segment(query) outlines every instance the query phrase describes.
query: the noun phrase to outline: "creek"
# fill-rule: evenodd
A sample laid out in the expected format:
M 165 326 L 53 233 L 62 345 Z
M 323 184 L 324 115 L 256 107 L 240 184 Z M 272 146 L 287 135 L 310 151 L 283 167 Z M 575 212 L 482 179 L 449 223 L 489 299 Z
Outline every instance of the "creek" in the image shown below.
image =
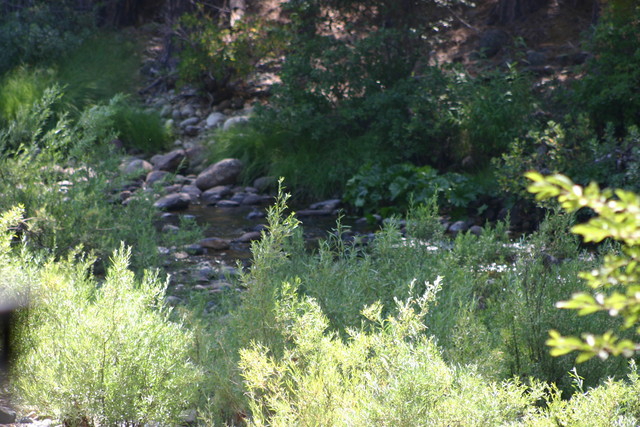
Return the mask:
M 253 212 L 265 212 L 266 208 L 258 210 L 254 207 L 245 206 L 233 207 L 218 207 L 202 205 L 192 205 L 180 215 L 190 215 L 194 217 L 199 226 L 203 229 L 205 238 L 214 237 L 230 241 L 230 248 L 222 251 L 207 250 L 208 256 L 222 262 L 227 265 L 234 265 L 239 260 L 246 264 L 251 260 L 250 244 L 234 241 L 245 233 L 256 230 L 267 224 L 267 217 L 247 218 Z M 330 232 L 336 229 L 337 216 L 333 215 L 325 216 L 307 216 L 299 218 L 306 244 L 309 249 L 317 248 L 319 241 L 326 238 Z M 378 227 L 358 221 L 358 217 L 350 216 L 343 216 L 341 220 L 342 226 L 355 234 L 367 234 L 375 231 Z M 178 223 L 179 217 L 175 216 L 171 222 Z

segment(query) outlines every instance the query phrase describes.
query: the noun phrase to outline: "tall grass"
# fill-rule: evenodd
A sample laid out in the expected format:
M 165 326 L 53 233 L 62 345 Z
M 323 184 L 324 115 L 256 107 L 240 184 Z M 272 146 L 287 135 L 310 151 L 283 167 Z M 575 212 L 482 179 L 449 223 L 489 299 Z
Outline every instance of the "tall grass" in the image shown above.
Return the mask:
M 20 111 L 28 110 L 31 105 L 42 97 L 46 88 L 55 84 L 62 88 L 64 96 L 58 110 L 72 113 L 75 117 L 85 108 L 97 103 L 104 103 L 118 93 L 128 93 L 133 91 L 138 83 L 137 75 L 140 62 L 137 52 L 139 48 L 134 39 L 126 39 L 124 35 L 105 33 L 101 33 L 88 38 L 79 46 L 46 66 L 20 66 L 6 73 L 0 81 L 0 122 L 6 124 L 17 117 Z
M 255 263 L 240 281 L 245 290 L 235 308 L 210 316 L 213 327 L 201 360 L 209 371 L 202 411 L 206 423 L 249 419 L 251 425 L 480 425 L 521 422 L 540 426 L 554 417 L 575 421 L 585 412 L 591 386 L 607 401 L 592 413 L 601 420 L 619 411 L 629 420 L 638 420 L 635 376 L 625 381 L 625 361 L 594 361 L 579 367 L 581 391 L 577 391 L 572 358 L 550 358 L 544 343 L 551 327 L 566 331 L 597 330 L 608 325 L 603 318 L 579 318 L 555 308 L 555 303 L 583 286 L 576 273 L 598 261 L 581 257 L 566 228 L 571 218 L 550 219 L 537 235 L 515 244 L 508 240 L 504 223 L 480 235 L 464 234 L 449 242 L 436 227 L 435 208 L 415 209 L 408 223 L 424 237 L 403 237 L 393 225 L 384 229 L 366 250 L 340 240 L 340 228 L 313 253 L 306 253 L 298 226 L 280 202 L 270 215 L 270 234 L 253 246 Z M 544 253 L 574 258 L 551 264 L 544 262 Z M 620 406 L 616 399 L 624 395 L 633 406 Z M 570 404 L 560 403 L 560 396 L 576 398 Z M 606 378 L 621 378 L 604 384 Z

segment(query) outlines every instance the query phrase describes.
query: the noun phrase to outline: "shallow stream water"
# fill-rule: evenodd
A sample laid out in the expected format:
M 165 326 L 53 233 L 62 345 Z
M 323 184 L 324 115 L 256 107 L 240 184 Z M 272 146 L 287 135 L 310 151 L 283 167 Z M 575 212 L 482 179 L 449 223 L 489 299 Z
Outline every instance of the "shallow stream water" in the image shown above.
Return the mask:
M 234 207 L 219 207 L 200 205 L 191 205 L 188 210 L 184 211 L 182 215 L 193 215 L 198 223 L 204 230 L 204 237 L 216 237 L 231 240 L 237 239 L 246 232 L 254 230 L 258 226 L 267 224 L 267 217 L 251 219 L 247 218 L 250 213 L 255 211 L 264 212 L 264 208 L 257 209 L 253 207 L 244 206 Z M 338 217 L 330 214 L 329 216 L 315 216 L 299 218 L 307 246 L 311 249 L 317 247 L 319 240 L 326 238 L 331 231 L 335 230 Z M 226 264 L 235 264 L 236 260 L 245 261 L 251 259 L 250 245 L 232 242 L 230 248 L 221 252 L 210 251 L 210 255 L 217 259 L 223 260 Z M 342 226 L 347 228 L 356 233 L 369 233 L 375 230 L 375 226 L 359 223 L 356 217 L 344 216 L 341 220 Z

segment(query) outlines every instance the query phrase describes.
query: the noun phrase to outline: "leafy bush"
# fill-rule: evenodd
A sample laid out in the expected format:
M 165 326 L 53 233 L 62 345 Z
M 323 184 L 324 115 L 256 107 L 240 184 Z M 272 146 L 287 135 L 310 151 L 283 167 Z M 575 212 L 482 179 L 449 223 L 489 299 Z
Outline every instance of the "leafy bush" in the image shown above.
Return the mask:
M 94 29 L 94 25 L 91 14 L 72 9 L 71 1 L 66 0 L 53 2 L 38 0 L 29 2 L 25 7 L 18 6 L 16 11 L 6 14 L 0 18 L 0 45 L 4 46 L 0 53 L 0 76 L 17 65 L 26 64 L 34 65 L 54 62 L 71 50 L 80 45 L 85 38 L 89 36 Z
M 178 33 L 182 46 L 178 68 L 181 81 L 199 84 L 212 91 L 224 89 L 227 85 L 247 76 L 254 71 L 256 64 L 270 60 L 282 50 L 284 43 L 274 23 L 260 17 L 246 16 L 232 26 L 225 22 L 223 16 L 215 17 L 200 4 L 198 12 L 181 16 Z
M 312 59 L 289 56 L 282 72 L 282 84 L 275 89 L 269 106 L 256 109 L 251 129 L 218 136 L 214 149 L 216 159 L 226 156 L 243 157 L 254 177 L 263 174 L 286 177 L 296 188 L 318 198 L 344 189 L 345 182 L 356 174 L 363 164 L 373 164 L 385 167 L 408 162 L 421 166 L 426 164 L 446 170 L 459 169 L 463 165 L 481 170 L 489 158 L 505 151 L 514 137 L 523 135 L 533 120 L 530 114 L 534 107 L 528 80 L 512 70 L 508 76 L 498 74 L 487 79 L 469 77 L 452 70 L 443 70 L 435 66 L 425 68 L 419 77 L 400 77 L 385 84 L 366 86 L 367 77 L 357 78 L 345 71 L 344 81 L 340 81 L 340 65 L 334 65 L 335 58 Z M 311 69 L 316 60 L 326 64 L 322 70 Z
M 293 286 L 284 284 L 283 294 L 276 310 L 278 318 L 284 325 L 286 336 L 293 346 L 280 357 L 272 355 L 267 348 L 257 343 L 241 352 L 241 365 L 251 400 L 252 422 L 256 424 L 281 426 L 297 424 L 330 425 L 453 425 L 463 423 L 469 425 L 499 424 L 522 416 L 531 411 L 531 405 L 543 395 L 544 387 L 537 383 L 531 389 L 516 383 L 488 384 L 469 368 L 451 369 L 443 362 L 433 341 L 423 334 L 426 328 L 423 321 L 429 302 L 434 301 L 439 285 L 428 285 L 423 297 L 396 302 L 397 315 L 384 319 L 380 303 L 364 308 L 363 315 L 368 321 L 359 329 L 349 330 L 350 339 L 345 343 L 335 334 L 327 331 L 329 323 L 316 302 L 308 298 L 299 298 Z
M 558 173 L 562 171 L 571 175 L 580 185 L 585 185 L 591 181 L 597 181 L 610 186 L 621 187 L 634 190 L 638 188 L 639 152 L 637 147 L 640 136 L 637 126 L 629 126 L 621 136 L 616 136 L 613 126 L 607 126 L 602 136 L 598 136 L 590 120 L 584 114 L 576 117 L 567 116 L 559 123 L 550 121 L 541 130 L 531 129 L 526 136 L 513 141 L 508 152 L 503 154 L 500 159 L 494 159 L 494 164 L 498 170 L 498 183 L 503 191 L 523 197 L 527 197 L 524 173 L 531 170 L 547 173 Z
M 491 73 L 486 73 L 475 79 L 466 78 L 458 83 L 458 90 L 462 90 L 461 110 L 454 117 L 459 122 L 462 138 L 462 150 L 472 156 L 475 162 L 481 164 L 507 150 L 513 139 L 526 133 L 535 123 L 532 114 L 536 107 L 535 100 L 531 89 L 532 81 L 523 74 L 518 72 L 515 66 L 510 66 L 506 73 L 495 72 Z
M 640 228 L 640 219 L 638 212 L 640 197 L 631 192 L 620 190 L 600 190 L 596 183 L 592 183 L 586 188 L 575 186 L 572 181 L 562 175 L 556 175 L 545 177 L 534 171 L 526 175 L 534 182 L 528 189 L 539 199 L 557 198 L 563 208 L 571 212 L 586 207 L 593 209 L 597 216 L 590 219 L 587 223 L 576 225 L 571 231 L 584 237 L 585 241 L 599 243 L 606 239 L 612 239 L 621 243 L 620 252 L 605 257 L 603 265 L 596 269 L 580 274 L 594 291 L 592 295 L 584 292 L 574 294 L 569 301 L 558 303 L 558 307 L 576 310 L 582 315 L 604 312 L 615 318 L 619 316 L 622 321 L 621 329 L 635 328 L 634 333 L 640 333 L 639 321 L 640 317 L 640 271 L 636 262 L 639 255 L 637 232 Z M 579 351 L 578 362 L 583 362 L 595 356 L 605 359 L 610 355 L 616 356 L 622 354 L 630 358 L 638 349 L 638 344 L 630 339 L 621 339 L 610 329 L 599 336 L 589 332 L 584 332 L 582 340 L 574 337 L 563 338 L 558 331 L 551 331 L 548 343 L 553 348 L 551 353 L 556 356 L 566 354 L 572 351 Z
M 135 248 L 133 258 L 136 269 L 158 263 L 157 245 L 161 239 L 151 220 L 157 213 L 150 194 L 142 192 L 126 206 L 115 202 L 113 192 L 123 183 L 117 172 L 119 160 L 107 142 L 118 133 L 114 129 L 116 113 L 124 115 L 135 110 L 129 106 L 123 106 L 125 98 L 119 97 L 113 108 L 106 107 L 83 114 L 79 126 L 75 126 L 63 116 L 58 119 L 52 111 L 61 96 L 60 91 L 53 88 L 45 91 L 45 96 L 30 109 L 23 111 L 0 135 L 0 147 L 4 148 L 0 160 L 0 206 L 7 208 L 22 203 L 30 220 L 27 234 L 29 245 L 35 248 L 45 248 L 55 254 L 63 254 L 81 244 L 88 250 L 94 250 L 97 257 L 105 259 L 123 240 Z M 155 130 L 143 126 L 142 130 Z M 106 112 L 106 117 L 97 112 Z
M 390 212 L 405 212 L 412 203 L 419 205 L 426 203 L 435 197 L 441 207 L 466 207 L 470 202 L 474 201 L 483 190 L 473 183 L 470 179 L 463 175 L 455 173 L 438 174 L 436 170 L 429 166 L 418 167 L 408 164 L 400 164 L 385 168 L 378 166 L 366 166 L 360 169 L 359 173 L 346 182 L 344 200 L 356 208 L 368 212 L 377 211 L 384 215 Z
M 594 56 L 587 64 L 585 77 L 577 83 L 574 101 L 577 105 L 586 108 L 597 129 L 601 132 L 608 123 L 613 123 L 618 132 L 631 125 L 640 125 L 640 99 L 637 95 L 640 79 L 640 49 L 638 41 L 640 30 L 640 7 L 632 2 L 619 1 L 608 4 L 595 30 L 590 46 Z
M 193 336 L 178 324 L 169 320 L 170 311 L 163 306 L 165 285 L 155 275 L 149 274 L 138 282 L 127 268 L 131 252 L 123 246 L 115 254 L 105 280 L 99 287 L 90 274 L 91 258 L 73 259 L 78 253 L 72 252 L 66 261 L 52 262 L 39 266 L 33 260 L 16 258 L 2 267 L 1 276 L 14 264 L 21 265 L 29 279 L 30 308 L 18 319 L 17 348 L 18 357 L 14 372 L 13 386 L 25 405 L 37 408 L 40 413 L 53 416 L 67 425 L 142 425 L 152 421 L 177 422 L 180 412 L 192 405 L 200 373 L 191 360 Z

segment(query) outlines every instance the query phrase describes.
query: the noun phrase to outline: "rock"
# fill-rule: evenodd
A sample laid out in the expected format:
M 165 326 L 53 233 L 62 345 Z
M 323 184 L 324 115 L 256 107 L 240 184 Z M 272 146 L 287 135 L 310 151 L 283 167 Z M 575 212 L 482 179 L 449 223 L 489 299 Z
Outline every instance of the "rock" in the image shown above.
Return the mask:
M 180 117 L 184 118 L 194 116 L 196 112 L 194 107 L 189 104 L 184 105 L 180 110 Z
M 163 255 L 165 256 L 170 254 L 170 249 L 162 246 L 158 246 L 157 248 L 158 254 Z
M 173 120 L 180 120 L 182 117 L 181 113 L 179 109 L 175 109 L 175 111 L 174 109 L 171 115 L 172 119 Z
M 110 145 L 113 147 L 117 150 L 123 150 L 124 148 L 124 144 L 122 140 L 118 139 L 114 139 L 110 141 Z
M 184 187 L 183 185 L 181 192 L 189 194 L 192 202 L 196 202 L 200 197 L 202 193 L 200 189 L 197 186 L 193 185 L 185 185 Z
M 382 223 L 383 219 L 379 214 L 372 214 L 366 217 L 362 217 L 356 220 L 356 224 L 360 225 L 373 224 L 378 224 Z
M 196 271 L 194 275 L 194 277 L 197 281 L 202 282 L 206 282 L 216 275 L 216 271 L 208 265 L 207 265 L 202 268 Z
M 16 420 L 16 412 L 8 408 L 4 407 L 0 407 L 0 424 L 11 424 L 15 422 Z
M 331 200 L 327 200 L 315 203 L 310 206 L 309 209 L 316 210 L 334 210 L 338 208 L 341 203 L 341 199 L 329 199 Z
M 181 192 L 182 186 L 179 184 L 172 184 L 164 187 L 164 190 L 167 194 L 172 193 L 176 193 Z
M 245 124 L 249 122 L 249 118 L 245 116 L 238 116 L 236 117 L 232 117 L 228 119 L 224 122 L 223 129 L 224 131 L 228 131 L 230 129 L 239 125 Z
M 189 162 L 189 165 L 191 169 L 200 165 L 206 160 L 206 153 L 203 147 L 199 145 L 194 146 L 189 148 L 185 150 L 185 153 Z
M 171 109 L 170 105 L 166 104 L 165 104 L 160 111 L 160 116 L 164 118 L 168 118 L 171 114 Z
M 221 200 L 216 203 L 217 208 L 218 207 L 238 207 L 239 205 L 239 203 L 235 201 L 229 200 Z
M 197 411 L 194 409 L 189 411 L 184 414 L 181 414 L 181 417 L 183 425 L 195 425 L 197 420 Z
M 191 125 L 184 127 L 184 134 L 188 136 L 196 136 L 198 135 L 200 131 L 200 127 Z
M 200 120 L 198 117 L 190 117 L 188 118 L 183 120 L 179 123 L 179 127 L 181 128 L 185 128 L 188 126 L 196 125 Z
M 474 225 L 469 228 L 469 232 L 477 236 L 479 236 L 483 233 L 483 229 L 482 227 L 477 225 Z
M 260 211 L 255 210 L 246 215 L 246 219 L 252 220 L 255 219 L 261 219 L 266 217 L 266 213 L 261 211 Z
M 144 160 L 140 159 L 134 159 L 123 167 L 121 168 L 122 172 L 126 175 L 133 175 L 141 177 L 146 176 L 147 173 L 153 170 L 153 166 L 148 162 Z
M 177 149 L 163 155 L 156 155 L 151 158 L 151 162 L 156 170 L 160 170 L 164 171 L 175 172 L 179 169 L 184 169 L 184 164 L 187 160 L 187 157 L 185 151 L 181 149 Z
M 544 65 L 546 61 L 546 56 L 543 52 L 539 52 L 531 50 L 530 50 L 526 52 L 526 61 L 529 65 L 533 66 L 537 66 Z
M 250 243 L 251 241 L 260 240 L 262 237 L 262 233 L 257 231 L 253 231 L 245 233 L 238 238 L 234 240 L 235 242 L 246 243 Z
M 162 228 L 162 230 L 161 230 L 163 233 L 176 232 L 180 230 L 181 229 L 177 226 L 170 224 L 165 224 Z
M 245 187 L 244 188 L 244 192 L 251 194 L 257 194 L 258 192 L 258 191 L 255 187 L 247 186 Z
M 455 236 L 456 235 L 461 232 L 466 232 L 469 228 L 466 222 L 464 221 L 457 221 L 455 222 L 449 226 L 448 231 L 449 232 Z
M 219 271 L 219 277 L 229 278 L 232 277 L 236 277 L 240 276 L 240 272 L 237 268 L 224 265 Z
M 277 181 L 274 177 L 264 176 L 266 177 L 261 177 L 256 179 L 253 183 L 253 187 L 255 187 L 256 188 L 258 192 L 263 192 L 273 187 L 274 187 L 277 182 Z
M 253 227 L 252 227 L 251 231 L 260 232 L 264 231 L 267 232 L 268 232 L 269 228 L 267 225 L 263 224 L 258 224 Z
M 308 216 L 306 217 L 317 216 L 327 216 L 332 215 L 334 211 L 333 210 L 321 209 L 316 210 L 308 209 L 306 210 L 301 210 L 297 212 L 296 211 L 296 216 L 301 217 Z
M 147 185 L 152 185 L 155 183 L 159 182 L 168 177 L 169 173 L 169 172 L 164 171 L 156 170 L 148 173 L 146 177 L 145 181 Z
M 221 185 L 234 184 L 243 169 L 243 165 L 241 161 L 237 159 L 224 159 L 210 166 L 198 175 L 196 180 L 196 184 L 202 191 Z
M 479 44 L 479 48 L 480 54 L 485 56 L 486 58 L 490 58 L 494 56 L 509 42 L 510 38 L 508 34 L 504 31 L 499 29 L 491 29 L 483 32 L 480 36 Z
M 220 200 L 232 194 L 229 186 L 216 186 L 201 193 L 201 199 L 204 203 L 209 204 L 215 204 Z
M 222 113 L 216 112 L 212 112 L 206 119 L 206 128 L 210 129 L 211 128 L 217 127 L 223 124 L 225 117 Z
M 173 296 L 167 296 L 165 299 L 167 305 L 171 306 L 175 306 L 182 302 L 182 301 L 179 297 Z
M 154 203 L 154 207 L 165 210 L 180 210 L 185 209 L 189 206 L 191 199 L 190 194 L 181 192 L 177 193 L 170 194 L 161 198 Z
M 247 194 L 243 199 L 241 203 L 243 205 L 259 205 L 259 204 L 263 203 L 263 197 L 259 195 L 255 194 Z
M 120 200 L 120 201 L 124 201 L 131 197 L 133 193 L 130 191 L 126 190 L 121 192 L 120 192 L 118 196 Z
M 213 237 L 202 239 L 198 244 L 204 248 L 216 250 L 221 251 L 219 250 L 224 250 L 229 249 L 230 245 L 229 241 L 225 239 Z
M 227 282 L 220 280 L 204 285 L 202 284 L 196 285 L 192 288 L 195 290 L 207 290 L 214 293 L 221 292 L 226 289 L 230 289 L 234 286 Z
M 242 204 L 246 196 L 247 195 L 243 192 L 238 192 L 234 194 L 233 195 L 230 199 L 230 200 L 239 203 L 237 204 Z

